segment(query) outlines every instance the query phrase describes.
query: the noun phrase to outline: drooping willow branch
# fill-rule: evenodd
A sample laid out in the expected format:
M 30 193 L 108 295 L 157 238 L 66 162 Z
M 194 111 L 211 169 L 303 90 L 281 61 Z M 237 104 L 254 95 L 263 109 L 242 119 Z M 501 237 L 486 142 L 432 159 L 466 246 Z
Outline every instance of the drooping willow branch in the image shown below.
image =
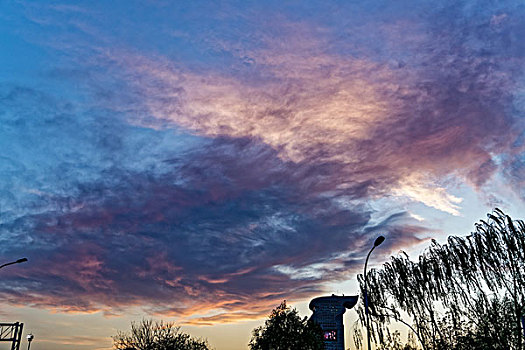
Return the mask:
M 468 334 L 473 335 L 477 328 L 486 323 L 486 310 L 494 300 L 511 300 L 514 315 L 510 325 L 504 324 L 492 324 L 494 329 L 509 329 L 510 335 L 498 341 L 503 344 L 507 343 L 510 349 L 524 349 L 521 325 L 525 304 L 525 226 L 524 221 L 514 221 L 500 210 L 496 209 L 488 217 L 487 221 L 481 220 L 476 226 L 476 231 L 466 237 L 448 237 L 447 244 L 441 245 L 434 241 L 428 249 L 419 257 L 418 261 L 411 261 L 406 253 L 393 257 L 378 270 L 371 270 L 368 276 L 368 296 L 371 313 L 376 324 L 374 337 L 382 341 L 384 332 L 388 333 L 388 318 L 401 319 L 399 311 L 405 311 L 414 327 L 410 326 L 423 344 L 423 348 L 428 350 L 450 348 Z M 363 276 L 358 276 L 359 283 L 363 285 Z M 363 319 L 363 310 L 358 307 L 358 312 Z M 406 321 L 401 322 L 410 325 Z

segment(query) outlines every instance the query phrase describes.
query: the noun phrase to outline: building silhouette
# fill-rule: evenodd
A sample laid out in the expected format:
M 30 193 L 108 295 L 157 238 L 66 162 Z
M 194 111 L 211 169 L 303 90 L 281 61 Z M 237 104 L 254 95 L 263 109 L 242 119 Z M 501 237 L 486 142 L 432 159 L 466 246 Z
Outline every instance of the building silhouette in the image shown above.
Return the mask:
M 345 350 L 344 345 L 344 332 L 343 315 L 346 311 L 346 309 L 351 309 L 357 302 L 359 296 L 337 296 L 333 294 L 331 296 L 319 297 L 314 299 L 309 303 L 309 307 L 313 312 L 311 319 L 320 325 L 323 330 L 325 350 Z

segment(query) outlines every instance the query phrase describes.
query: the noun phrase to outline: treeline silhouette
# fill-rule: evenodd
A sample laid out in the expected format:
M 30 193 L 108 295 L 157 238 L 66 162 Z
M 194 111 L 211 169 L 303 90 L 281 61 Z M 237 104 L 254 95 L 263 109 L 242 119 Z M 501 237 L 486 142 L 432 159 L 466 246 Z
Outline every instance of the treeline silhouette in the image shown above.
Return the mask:
M 324 350 L 323 335 L 321 327 L 311 321 L 307 317 L 301 318 L 295 308 L 290 308 L 284 300 L 280 305 L 273 309 L 264 325 L 253 329 L 251 341 L 248 345 L 250 350 Z M 113 348 L 117 350 L 212 350 L 206 340 L 194 338 L 180 330 L 180 327 L 171 322 L 156 321 L 144 319 L 141 322 L 131 322 L 131 332 L 118 332 L 113 338 Z

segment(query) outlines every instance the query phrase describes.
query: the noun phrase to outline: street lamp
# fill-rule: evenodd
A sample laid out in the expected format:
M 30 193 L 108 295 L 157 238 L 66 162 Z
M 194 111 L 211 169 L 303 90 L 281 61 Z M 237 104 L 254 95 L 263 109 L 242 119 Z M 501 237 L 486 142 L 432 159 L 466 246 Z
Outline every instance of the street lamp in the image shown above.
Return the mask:
M 3 264 L 4 265 L 0 265 L 0 268 L 2 268 L 9 265 L 21 263 L 28 261 L 28 259 L 26 258 L 22 258 L 20 259 L 19 259 L 15 261 Z
M 385 236 L 379 236 L 375 241 L 373 246 L 366 257 L 364 269 L 364 288 L 365 310 L 366 321 L 367 333 L 367 342 L 368 346 L 367 350 L 371 350 L 370 337 L 369 314 L 368 306 L 367 285 L 367 266 L 369 258 L 373 250 L 378 246 L 385 240 Z
M 26 336 L 28 343 L 28 348 L 26 349 L 30 350 L 30 346 L 33 339 L 34 339 L 34 335 L 31 333 L 30 333 Z

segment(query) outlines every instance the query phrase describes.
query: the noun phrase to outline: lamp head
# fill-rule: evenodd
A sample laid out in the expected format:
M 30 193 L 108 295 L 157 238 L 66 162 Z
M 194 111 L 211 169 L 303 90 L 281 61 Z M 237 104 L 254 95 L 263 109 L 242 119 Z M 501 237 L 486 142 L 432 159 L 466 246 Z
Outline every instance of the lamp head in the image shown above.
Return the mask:
M 380 245 L 385 239 L 385 237 L 384 236 L 379 236 L 375 241 L 374 243 L 374 247 L 376 247 Z
M 26 335 L 28 342 L 30 342 L 34 339 L 34 335 L 30 333 Z
M 28 261 L 28 259 L 26 258 L 23 258 L 19 259 L 15 262 L 18 263 L 22 263 Z

